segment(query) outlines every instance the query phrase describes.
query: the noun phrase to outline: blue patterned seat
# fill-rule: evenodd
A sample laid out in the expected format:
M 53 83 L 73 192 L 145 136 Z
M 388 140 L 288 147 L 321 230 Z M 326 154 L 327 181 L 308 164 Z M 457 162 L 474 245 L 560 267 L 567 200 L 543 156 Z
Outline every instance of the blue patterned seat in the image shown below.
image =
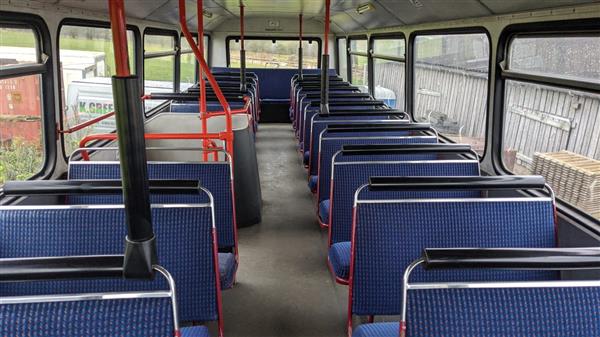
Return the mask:
M 322 222 L 323 223 L 329 225 L 330 204 L 330 199 L 325 199 L 319 203 L 319 216 Z
M 329 193 L 332 162 L 333 156 L 345 145 L 378 144 L 407 144 L 430 143 L 437 143 L 437 138 L 434 136 L 425 135 L 417 133 L 411 133 L 409 134 L 405 131 L 381 132 L 363 132 L 341 133 L 329 132 L 326 130 L 321 133 L 319 140 L 317 165 L 318 169 L 316 173 L 318 177 L 317 190 L 317 200 L 320 202 L 330 197 Z
M 228 289 L 233 287 L 235 280 L 235 276 L 237 267 L 237 263 L 235 255 L 231 253 L 218 253 L 219 261 L 219 267 L 221 286 L 222 289 Z
M 328 257 L 328 261 L 330 265 L 331 270 L 334 274 L 339 283 L 347 284 L 349 275 L 350 268 L 351 254 L 351 242 L 349 241 L 344 242 L 339 242 L 332 245 L 329 250 Z
M 422 159 L 422 155 L 395 155 L 396 160 L 380 161 L 377 156 L 371 156 L 375 161 L 362 161 L 370 156 L 347 156 L 345 157 L 338 153 L 333 160 L 333 176 L 331 181 L 333 201 L 330 211 L 330 229 L 329 244 L 333 245 L 330 249 L 337 243 L 350 241 L 352 228 L 352 213 L 355 191 L 361 186 L 367 183 L 370 176 L 479 176 L 479 162 L 475 160 L 421 160 L 413 162 L 415 158 Z M 432 192 L 394 193 L 381 193 L 371 195 L 382 199 L 406 197 L 412 198 L 417 197 L 428 198 L 444 196 L 466 196 L 477 196 L 478 192 L 466 192 L 450 192 L 438 193 Z M 350 262 L 350 251 L 344 261 L 348 264 L 340 268 L 345 273 L 341 274 L 336 273 L 337 279 L 347 281 Z
M 556 246 L 553 201 L 550 197 L 528 198 L 487 198 L 395 199 L 373 201 L 378 193 L 387 193 L 364 188 L 359 192 L 356 210 L 354 238 L 352 279 L 349 310 L 351 315 L 399 315 L 402 298 L 401 280 L 405 269 L 426 247 L 473 247 L 492 248 L 496 247 L 549 248 Z M 558 273 L 547 271 L 531 271 L 523 272 L 499 270 L 441 270 L 425 274 L 421 271 L 414 271 L 413 281 L 462 281 L 553 280 L 558 278 Z M 351 329 L 351 320 L 347 325 Z
M 398 337 L 400 329 L 399 323 L 387 322 L 385 323 L 379 323 L 363 324 L 358 327 L 354 332 L 352 336 L 355 337 Z
M 124 209 L 122 205 L 113 206 L 105 205 L 100 206 L 86 205 L 84 206 L 48 206 L 43 209 L 24 206 L 14 206 L 0 207 L 0 251 L 3 258 L 121 254 L 126 233 Z M 211 321 L 218 320 L 220 311 L 217 300 L 220 293 L 216 283 L 217 271 L 214 264 L 212 208 L 210 204 L 190 205 L 152 205 L 152 216 L 160 263 L 171 272 L 177 284 L 177 294 L 181 321 Z M 0 295 L 39 294 L 49 294 L 97 292 L 154 290 L 157 286 L 153 282 L 105 279 L 89 281 L 69 281 L 68 285 L 63 281 L 45 282 L 41 284 L 32 282 L 16 283 L 0 283 Z M 78 238 L 70 241 L 66 238 Z
M 109 292 L 96 293 L 88 291 L 94 288 L 95 280 L 62 281 L 67 287 L 74 282 L 83 289 L 89 290 L 80 294 L 45 294 L 44 300 L 25 292 L 7 296 L 4 288 L 0 293 L 0 332 L 0 336 L 23 337 L 37 336 L 44 337 L 83 336 L 128 336 L 137 337 L 158 336 L 167 337 L 179 335 L 193 337 L 210 337 L 207 329 L 203 326 L 190 327 L 177 330 L 173 308 L 175 304 L 170 294 L 171 289 L 164 290 L 169 284 L 162 275 L 157 275 L 155 279 L 145 283 L 151 283 L 156 291 L 152 293 L 140 291 L 120 292 L 118 297 L 101 297 Z M 44 283 L 53 283 L 57 281 L 38 281 L 37 284 L 44 289 Z M 122 283 L 128 282 L 140 284 L 139 281 L 118 280 Z

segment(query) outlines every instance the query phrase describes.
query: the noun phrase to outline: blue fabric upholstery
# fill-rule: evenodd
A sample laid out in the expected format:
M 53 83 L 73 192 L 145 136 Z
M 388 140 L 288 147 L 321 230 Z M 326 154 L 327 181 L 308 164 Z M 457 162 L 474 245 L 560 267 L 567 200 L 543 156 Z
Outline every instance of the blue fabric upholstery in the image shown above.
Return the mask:
M 401 282 L 404 271 L 411 262 L 420 256 L 425 247 L 477 247 L 490 248 L 499 247 L 546 248 L 555 247 L 555 234 L 553 204 L 549 197 L 523 200 L 515 199 L 467 199 L 409 200 L 369 203 L 369 194 L 379 193 L 364 188 L 359 194 L 359 202 L 357 206 L 355 239 L 352 313 L 359 315 L 396 315 L 400 313 L 401 293 Z M 424 274 L 423 270 L 415 270 L 411 278 L 412 282 L 431 281 L 473 281 L 540 280 L 557 279 L 557 273 L 544 271 L 462 270 L 441 270 Z
M 0 336 L 22 337 L 33 336 L 55 337 L 72 336 L 127 336 L 136 337 L 159 336 L 173 336 L 174 331 L 171 298 L 157 298 L 117 299 L 51 302 L 47 303 L 5 304 L 0 305 Z
M 437 143 L 436 136 L 407 136 L 401 132 L 397 132 L 397 136 L 392 136 L 393 132 L 383 138 L 377 138 L 379 133 L 364 133 L 358 133 L 353 137 L 349 137 L 339 138 L 338 135 L 326 135 L 325 132 L 320 140 L 320 150 L 318 160 L 318 177 L 319 181 L 318 200 L 319 202 L 324 199 L 329 197 L 331 170 L 333 156 L 341 149 L 343 145 L 350 144 L 405 144 L 428 143 Z
M 314 175 L 310 176 L 308 184 L 309 188 L 311 191 L 312 192 L 316 192 L 317 188 L 318 176 Z
M 332 268 L 334 272 L 337 277 L 344 280 L 348 280 L 349 276 L 350 269 L 351 253 L 351 241 L 345 242 L 339 242 L 332 245 L 329 250 L 329 260 L 331 264 Z
M 354 121 L 359 120 L 367 120 L 371 123 L 389 123 L 390 115 L 380 115 L 358 116 L 326 117 L 315 115 L 313 119 L 313 122 L 310 126 L 311 130 L 309 131 L 310 137 L 309 149 L 310 153 L 310 170 L 311 174 L 317 174 L 318 169 L 319 147 L 320 139 L 322 135 L 327 136 L 328 134 L 324 131 L 329 124 L 335 124 L 346 123 L 350 120 Z M 350 133 L 338 133 L 339 137 L 356 137 L 358 134 Z M 381 132 L 380 135 L 385 136 L 385 132 Z
M 164 179 L 197 180 L 204 187 L 210 191 L 214 199 L 216 224 L 219 248 L 224 249 L 231 249 L 235 245 L 231 175 L 230 164 L 225 162 L 215 163 L 158 163 L 148 162 L 148 169 L 149 179 Z M 120 179 L 120 168 L 119 163 L 71 161 L 69 167 L 68 179 L 73 180 L 96 179 Z M 70 196 L 68 201 L 72 204 L 93 204 L 106 203 L 106 196 Z M 168 196 L 168 198 L 176 198 L 177 202 L 199 202 L 196 196 Z M 159 199 L 164 203 L 167 195 Z
M 58 206 L 45 209 L 34 209 L 23 207 L 0 208 L 0 250 L 2 258 L 122 254 L 124 238 L 127 234 L 124 208 L 120 206 L 96 208 L 92 206 L 71 208 Z M 160 263 L 171 273 L 176 282 L 180 317 L 181 321 L 211 321 L 217 319 L 216 285 L 213 247 L 211 207 L 205 205 L 189 206 L 170 205 L 169 207 L 152 207 L 152 217 L 155 234 L 157 238 L 157 247 Z M 82 293 L 116 291 L 133 291 L 163 289 L 168 288 L 163 279 L 158 282 L 135 281 L 119 279 L 99 279 L 101 280 L 7 283 L 0 283 L 0 294 L 7 296 L 25 294 L 31 295 L 42 294 Z
M 358 156 L 349 156 L 345 158 L 339 154 L 334 158 L 333 177 L 332 181 L 333 185 L 333 205 L 330 212 L 331 218 L 330 222 L 331 240 L 330 244 L 351 240 L 352 220 L 352 212 L 355 192 L 358 188 L 367 183 L 370 176 L 476 176 L 480 175 L 478 162 L 473 160 L 452 162 L 434 161 L 405 162 L 412 159 L 416 156 L 405 156 L 401 158 L 396 154 L 396 162 L 379 162 L 375 163 L 367 161 L 360 162 Z M 408 197 L 420 196 L 425 197 L 439 197 L 438 193 L 425 192 L 419 193 L 408 193 Z M 373 196 L 388 199 L 390 194 L 378 193 Z M 397 198 L 399 196 L 396 192 L 393 196 Z M 352 160 L 352 162 L 343 162 L 347 160 Z
M 310 156 L 310 152 L 308 151 L 304 151 L 303 162 L 304 165 L 308 165 L 309 164 Z M 303 144 L 301 144 L 300 143 L 301 149 Z
M 329 199 L 325 199 L 319 203 L 319 215 L 323 223 L 328 224 L 329 224 L 330 205 L 330 201 Z
M 219 265 L 220 276 L 221 286 L 222 289 L 228 289 L 232 287 L 234 283 L 235 279 L 235 275 L 237 267 L 237 263 L 234 254 L 230 253 L 218 253 Z
M 181 337 L 210 337 L 210 334 L 208 329 L 204 326 L 194 326 L 192 327 L 185 327 L 180 329 L 181 331 Z
M 600 288 L 584 288 L 475 289 L 413 290 L 408 293 L 407 330 L 407 337 L 454 336 L 472 336 L 476 337 L 499 336 L 544 336 L 577 337 L 583 336 L 600 337 Z
M 399 337 L 399 323 L 389 322 L 385 323 L 379 323 L 363 324 L 357 327 L 354 331 L 352 335 L 354 337 Z

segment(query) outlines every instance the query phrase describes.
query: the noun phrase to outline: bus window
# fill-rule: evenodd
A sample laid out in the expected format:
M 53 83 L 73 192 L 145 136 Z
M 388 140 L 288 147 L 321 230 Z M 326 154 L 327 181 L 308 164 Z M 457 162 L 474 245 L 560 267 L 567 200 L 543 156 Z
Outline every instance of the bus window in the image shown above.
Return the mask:
M 488 35 L 481 33 L 469 33 L 467 34 L 433 35 L 420 35 L 415 38 L 415 51 L 414 88 L 415 94 L 414 117 L 417 121 L 430 123 L 443 135 L 455 142 L 471 144 L 478 153 L 483 154 L 485 146 L 485 137 L 490 53 Z
M 503 161 L 505 168 L 517 174 L 542 174 L 560 199 L 600 219 L 600 97 L 598 93 L 586 92 L 535 83 L 528 83 L 516 80 L 507 80 L 505 84 L 504 115 Z M 549 77 L 574 79 L 583 82 L 600 83 L 600 36 L 559 36 L 546 37 L 541 36 L 515 37 L 510 44 L 507 68 L 516 72 L 533 73 Z
M 0 80 L 0 185 L 9 180 L 25 180 L 40 172 L 44 161 L 44 146 L 42 126 L 41 89 L 41 75 L 18 75 Z M 32 29 L 24 28 L 12 28 L 0 27 L 0 69 L 4 70 L 17 66 L 40 64 L 40 55 L 36 35 Z
M 348 80 L 347 65 L 347 45 L 346 38 L 339 38 L 337 39 L 338 55 L 338 71 L 340 76 L 346 81 Z
M 360 39 L 350 39 L 350 49 L 351 83 L 360 87 L 361 91 L 368 92 L 368 80 L 369 76 L 368 67 L 367 40 L 365 37 Z
M 292 68 L 294 69 L 298 67 L 298 39 L 267 39 L 245 38 L 246 62 L 246 67 L 251 68 Z M 303 68 L 308 69 L 314 69 L 318 68 L 318 64 L 320 49 L 320 43 L 315 39 L 306 39 L 302 41 L 303 55 Z M 240 54 L 239 56 L 240 44 L 239 39 L 229 39 L 229 67 L 236 68 L 240 68 Z
M 374 97 L 385 101 L 390 107 L 404 111 L 405 75 L 405 43 L 404 39 L 392 37 L 373 38 L 373 49 L 372 53 L 374 68 L 373 67 L 374 87 Z
M 180 42 L 181 40 L 180 73 L 180 90 L 183 91 L 192 86 L 196 82 L 196 78 L 197 64 L 196 59 L 188 42 L 186 38 L 182 36 Z M 205 58 L 206 56 L 206 48 L 205 50 Z
M 61 27 L 59 37 L 59 58 L 62 94 L 63 129 L 68 129 L 76 125 L 114 110 L 111 77 L 116 74 L 111 28 L 105 27 L 77 26 L 68 24 Z M 79 147 L 79 141 L 88 134 L 112 132 L 116 127 L 114 117 L 111 117 L 76 132 L 64 134 L 64 146 L 66 155 L 70 154 Z M 127 34 L 129 60 L 131 72 L 135 74 L 134 37 L 133 31 L 129 30 Z
M 146 94 L 154 92 L 173 92 L 174 88 L 175 74 L 174 69 L 176 53 L 176 36 L 166 32 L 159 35 L 152 33 L 144 33 L 144 90 Z M 145 112 L 153 108 L 162 103 L 162 101 L 150 100 L 145 100 Z

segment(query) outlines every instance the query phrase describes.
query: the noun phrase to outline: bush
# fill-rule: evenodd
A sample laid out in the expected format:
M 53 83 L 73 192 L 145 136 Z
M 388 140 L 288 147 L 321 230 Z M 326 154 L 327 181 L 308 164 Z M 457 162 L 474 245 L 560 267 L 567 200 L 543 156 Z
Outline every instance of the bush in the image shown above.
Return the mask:
M 15 138 L 9 143 L 1 145 L 0 158 L 0 184 L 10 180 L 25 180 L 29 178 L 39 171 L 43 161 L 43 154 L 42 150 L 38 144 L 33 144 L 20 138 Z

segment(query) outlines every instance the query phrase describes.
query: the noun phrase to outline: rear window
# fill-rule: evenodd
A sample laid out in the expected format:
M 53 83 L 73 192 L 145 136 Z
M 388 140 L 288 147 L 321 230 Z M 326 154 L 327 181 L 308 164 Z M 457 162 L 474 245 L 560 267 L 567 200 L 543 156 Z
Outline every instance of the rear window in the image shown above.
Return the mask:
M 297 39 L 284 40 L 282 39 L 259 39 L 245 38 L 244 42 L 246 54 L 246 67 L 251 68 L 278 68 L 297 69 L 299 60 L 298 57 L 298 48 L 299 44 Z M 302 41 L 303 55 L 303 68 L 308 69 L 314 69 L 318 68 L 320 46 L 318 40 L 314 39 L 306 39 Z M 229 52 L 229 67 L 240 68 L 240 43 L 239 39 L 230 39 L 228 44 Z

